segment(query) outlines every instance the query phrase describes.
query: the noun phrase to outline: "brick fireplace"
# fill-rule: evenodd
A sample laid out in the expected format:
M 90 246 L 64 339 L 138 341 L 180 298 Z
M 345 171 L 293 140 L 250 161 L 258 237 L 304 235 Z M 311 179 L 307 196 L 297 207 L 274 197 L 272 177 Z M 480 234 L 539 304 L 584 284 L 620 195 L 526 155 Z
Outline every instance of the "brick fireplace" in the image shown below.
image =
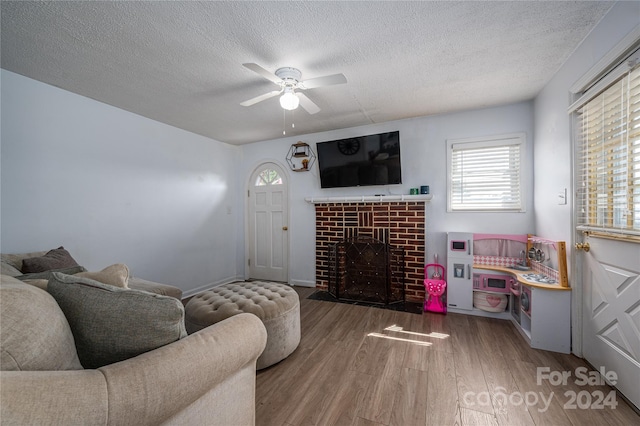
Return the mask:
M 410 302 L 420 302 L 424 300 L 425 228 L 425 204 L 430 197 L 409 197 L 399 196 L 400 200 L 392 200 L 392 197 L 362 197 L 362 201 L 339 200 L 306 200 L 315 204 L 316 236 L 316 288 L 327 291 L 329 283 L 329 252 L 331 246 L 354 237 L 369 237 L 384 241 L 392 246 L 404 248 L 405 272 L 404 282 L 406 300 Z

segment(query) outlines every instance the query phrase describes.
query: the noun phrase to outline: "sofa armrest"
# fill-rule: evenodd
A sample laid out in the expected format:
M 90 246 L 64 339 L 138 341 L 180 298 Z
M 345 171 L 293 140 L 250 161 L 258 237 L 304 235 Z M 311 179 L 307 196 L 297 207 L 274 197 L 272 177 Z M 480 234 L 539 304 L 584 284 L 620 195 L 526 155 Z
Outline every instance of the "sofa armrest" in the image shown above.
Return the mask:
M 259 318 L 251 314 L 240 314 L 208 327 L 181 340 L 131 359 L 100 368 L 107 382 L 109 405 L 109 423 L 121 425 L 130 424 L 145 424 L 182 423 L 188 420 L 208 425 L 253 422 L 255 415 L 255 375 L 256 361 L 264 349 L 267 337 L 265 327 Z M 192 405 L 199 407 L 194 417 L 185 416 L 184 412 Z M 209 398 L 212 400 L 201 402 L 200 398 Z M 210 392 L 217 388 L 223 392 Z
M 130 288 L 173 297 L 181 301 L 182 295 L 182 290 L 177 287 L 165 284 L 163 284 L 134 277 L 129 277 L 128 286 Z
M 107 387 L 103 375 L 98 370 L 68 370 L 66 371 L 0 371 L 0 420 L 3 425 L 72 425 L 76 424 L 91 425 L 103 425 L 107 423 L 108 409 Z
M 256 361 L 266 345 L 266 331 L 260 319 L 251 314 L 239 314 L 173 343 L 130 359 L 106 366 L 96 370 L 60 371 L 0 371 L 0 418 L 3 424 L 80 424 L 147 425 L 191 423 L 212 425 L 251 424 L 255 419 L 255 371 Z

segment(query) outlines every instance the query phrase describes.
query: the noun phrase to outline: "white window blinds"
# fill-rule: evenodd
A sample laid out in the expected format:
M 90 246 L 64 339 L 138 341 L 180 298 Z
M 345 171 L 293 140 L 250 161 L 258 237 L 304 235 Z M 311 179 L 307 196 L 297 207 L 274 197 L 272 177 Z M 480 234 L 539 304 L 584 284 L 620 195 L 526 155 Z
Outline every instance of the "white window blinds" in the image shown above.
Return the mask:
M 524 141 L 524 134 L 519 134 L 483 139 L 452 141 L 448 142 L 449 188 L 448 211 L 524 211 L 522 188 L 522 161 Z
M 640 235 L 640 66 L 626 73 L 605 90 L 589 101 L 577 110 L 576 136 L 577 202 L 578 213 L 577 224 L 583 229 L 631 235 Z

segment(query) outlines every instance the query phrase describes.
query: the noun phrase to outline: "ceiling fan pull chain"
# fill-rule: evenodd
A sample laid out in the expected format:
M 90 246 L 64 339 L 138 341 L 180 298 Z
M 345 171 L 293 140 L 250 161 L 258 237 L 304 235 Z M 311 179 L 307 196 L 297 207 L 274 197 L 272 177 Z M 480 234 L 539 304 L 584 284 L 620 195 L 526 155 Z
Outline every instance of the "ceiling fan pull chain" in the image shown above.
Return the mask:
M 283 109 L 283 136 L 287 135 L 286 134 L 286 110 Z

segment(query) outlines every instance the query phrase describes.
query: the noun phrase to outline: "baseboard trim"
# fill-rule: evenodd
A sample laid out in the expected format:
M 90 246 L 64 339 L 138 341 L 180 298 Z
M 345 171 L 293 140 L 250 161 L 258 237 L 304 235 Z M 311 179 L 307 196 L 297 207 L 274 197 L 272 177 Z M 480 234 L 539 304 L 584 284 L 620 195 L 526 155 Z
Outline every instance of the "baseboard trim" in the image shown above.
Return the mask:
M 201 293 L 203 292 L 222 285 L 227 284 L 234 282 L 241 281 L 245 281 L 244 278 L 236 277 L 230 277 L 214 282 L 200 286 L 196 288 L 184 291 L 182 298 L 183 300 Z
M 292 279 L 291 281 L 290 279 L 290 285 L 295 286 L 312 288 L 316 287 L 316 283 L 315 281 L 303 280 L 296 280 Z

